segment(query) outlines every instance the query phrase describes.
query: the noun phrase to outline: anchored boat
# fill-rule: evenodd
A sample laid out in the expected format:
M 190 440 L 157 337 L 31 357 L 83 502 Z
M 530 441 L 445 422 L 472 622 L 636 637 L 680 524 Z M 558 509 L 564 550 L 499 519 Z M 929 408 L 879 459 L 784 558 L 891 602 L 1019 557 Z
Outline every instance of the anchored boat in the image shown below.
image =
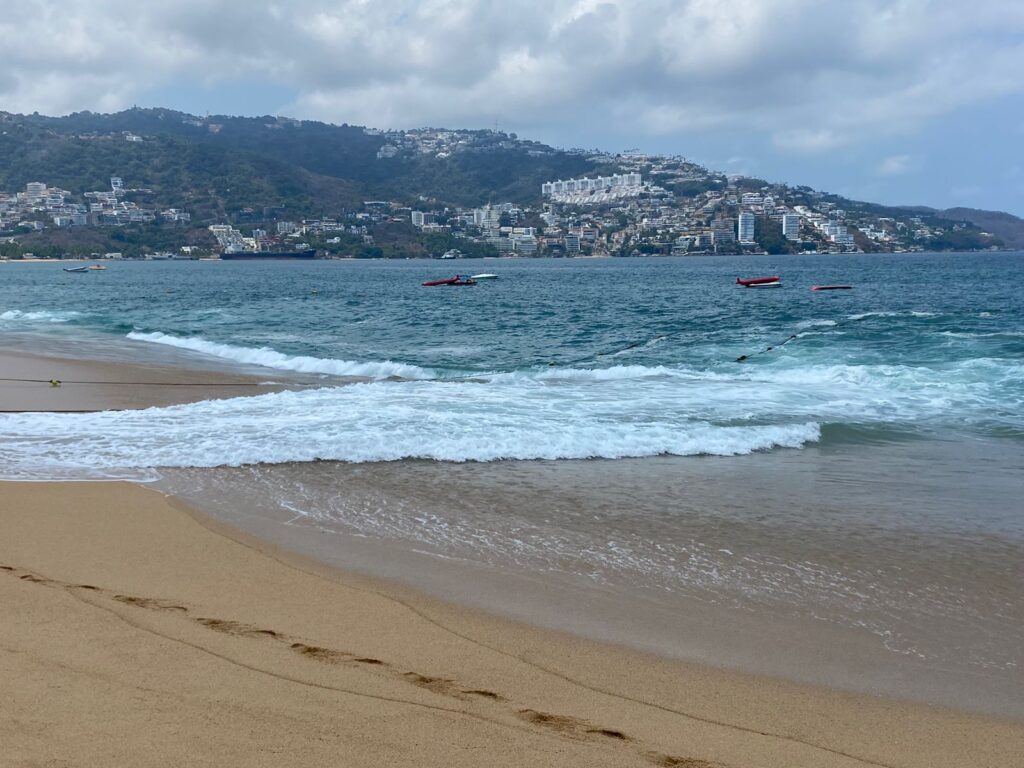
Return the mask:
M 300 251 L 249 251 L 245 250 L 233 251 L 223 251 L 220 256 L 221 260 L 252 260 L 256 261 L 287 260 L 313 260 L 316 256 L 316 249 L 307 249 Z
M 749 278 L 745 279 L 741 278 L 736 278 L 736 284 L 750 288 L 777 287 L 781 287 L 781 278 L 778 276 L 768 276 L 766 277 Z
M 458 274 L 453 277 L 445 280 L 428 280 L 424 285 L 428 288 L 434 288 L 438 286 L 476 286 L 476 281 L 463 274 Z

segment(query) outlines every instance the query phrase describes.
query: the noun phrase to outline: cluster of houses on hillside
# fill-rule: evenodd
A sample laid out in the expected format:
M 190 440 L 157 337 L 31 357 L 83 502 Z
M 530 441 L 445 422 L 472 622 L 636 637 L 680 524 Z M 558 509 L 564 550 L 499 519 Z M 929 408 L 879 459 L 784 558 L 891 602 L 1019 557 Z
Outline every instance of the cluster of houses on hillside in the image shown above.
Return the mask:
M 300 221 L 283 208 L 245 209 L 229 212 L 223 223 L 208 228 L 221 248 L 264 249 L 281 245 L 344 244 L 330 253 L 345 256 L 344 249 L 374 251 L 377 237 L 389 237 L 395 245 L 388 255 L 400 255 L 404 236 L 395 236 L 395 224 L 413 229 L 421 244 L 444 244 L 443 252 L 464 248 L 457 241 L 473 244 L 472 252 L 524 256 L 623 256 L 649 254 L 753 253 L 765 251 L 842 252 L 923 250 L 939 242 L 956 242 L 955 233 L 970 226 L 896 211 L 887 216 L 814 190 L 717 173 L 685 159 L 630 151 L 614 154 L 583 150 L 569 150 L 595 170 L 573 178 L 544 180 L 532 200 L 493 202 L 475 207 L 454 208 L 429 198 L 429 190 L 417 191 L 419 202 L 410 207 L 407 200 L 369 200 L 353 209 Z M 120 177 L 111 177 L 109 188 L 76 194 L 40 181 L 28 183 L 22 191 L 0 193 L 0 235 L 7 237 L 44 228 L 109 227 L 156 223 L 196 227 L 189 212 L 179 208 L 162 209 L 145 203 L 153 199 L 151 190 L 127 188 Z M 502 132 L 429 129 L 382 131 L 366 128 L 364 134 L 380 138 L 377 161 L 414 156 L 445 158 L 464 152 L 482 153 L 513 149 L 532 155 L 554 154 L 558 150 Z M 129 132 L 108 136 L 79 136 L 133 141 L 144 140 Z M 999 242 L 975 229 L 973 243 Z M 215 132 L 221 126 L 194 119 L 194 123 Z
M 87 191 L 78 198 L 67 190 L 50 186 L 43 182 L 29 182 L 23 192 L 0 192 L 0 230 L 26 229 L 37 230 L 50 226 L 61 228 L 87 226 L 121 226 L 159 221 L 184 224 L 190 222 L 191 214 L 176 208 L 162 210 L 140 206 L 127 198 L 128 193 L 145 196 L 150 190 L 127 190 L 120 177 L 111 177 L 109 190 Z

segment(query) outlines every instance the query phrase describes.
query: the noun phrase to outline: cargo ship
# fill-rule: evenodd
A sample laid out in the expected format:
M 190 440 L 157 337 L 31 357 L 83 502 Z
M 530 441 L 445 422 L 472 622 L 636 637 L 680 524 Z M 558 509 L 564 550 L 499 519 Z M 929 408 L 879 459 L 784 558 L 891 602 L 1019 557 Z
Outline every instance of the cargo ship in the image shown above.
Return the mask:
M 223 260 L 293 260 L 295 259 L 306 260 L 314 259 L 316 255 L 316 249 L 306 249 L 308 250 L 294 251 L 226 251 L 222 252 L 220 258 Z

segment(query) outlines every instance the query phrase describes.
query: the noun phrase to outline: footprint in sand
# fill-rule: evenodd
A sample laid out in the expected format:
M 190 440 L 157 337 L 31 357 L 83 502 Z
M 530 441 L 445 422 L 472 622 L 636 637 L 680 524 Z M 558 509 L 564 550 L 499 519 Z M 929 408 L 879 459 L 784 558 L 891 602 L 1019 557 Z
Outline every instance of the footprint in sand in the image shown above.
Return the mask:
M 590 723 L 584 720 L 568 716 L 552 714 L 529 709 L 523 709 L 518 712 L 519 716 L 531 723 L 557 732 L 561 734 L 578 738 L 584 738 L 588 736 L 596 736 L 623 741 L 630 741 L 631 739 L 619 730 L 595 727 Z
M 402 674 L 406 680 L 417 686 L 438 694 L 450 696 L 457 698 L 463 698 L 461 691 L 452 680 L 444 678 L 423 675 L 413 672 L 407 672 Z
M 187 607 L 162 600 L 150 598 L 118 594 L 113 596 L 113 599 L 125 604 L 152 610 L 184 612 L 188 612 Z
M 708 762 L 700 759 L 674 756 L 653 753 L 648 756 L 654 764 L 663 768 L 725 768 L 721 764 Z
M 280 637 L 279 633 L 273 630 L 259 628 L 246 624 L 229 620 L 199 617 L 193 620 L 210 629 L 226 634 L 237 636 L 258 636 L 276 638 Z
M 467 689 L 462 691 L 462 693 L 469 695 L 481 697 L 496 701 L 508 701 L 504 697 L 492 691 L 483 689 Z

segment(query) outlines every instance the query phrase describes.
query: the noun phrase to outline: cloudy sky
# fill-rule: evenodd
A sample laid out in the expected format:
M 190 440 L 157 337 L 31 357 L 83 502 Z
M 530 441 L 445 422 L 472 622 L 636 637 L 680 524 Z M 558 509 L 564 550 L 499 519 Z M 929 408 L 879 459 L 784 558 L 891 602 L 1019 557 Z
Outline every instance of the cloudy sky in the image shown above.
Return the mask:
M 1024 214 L 1024 0 L 505 0 L 146 0 L 4 0 L 0 20 L 0 110 L 56 114 L 80 110 L 108 111 L 133 106 L 166 106 L 196 113 L 273 114 L 384 127 L 495 127 L 554 144 L 617 150 L 633 148 L 683 155 L 713 168 L 817 187 L 877 202 L 994 208 Z

